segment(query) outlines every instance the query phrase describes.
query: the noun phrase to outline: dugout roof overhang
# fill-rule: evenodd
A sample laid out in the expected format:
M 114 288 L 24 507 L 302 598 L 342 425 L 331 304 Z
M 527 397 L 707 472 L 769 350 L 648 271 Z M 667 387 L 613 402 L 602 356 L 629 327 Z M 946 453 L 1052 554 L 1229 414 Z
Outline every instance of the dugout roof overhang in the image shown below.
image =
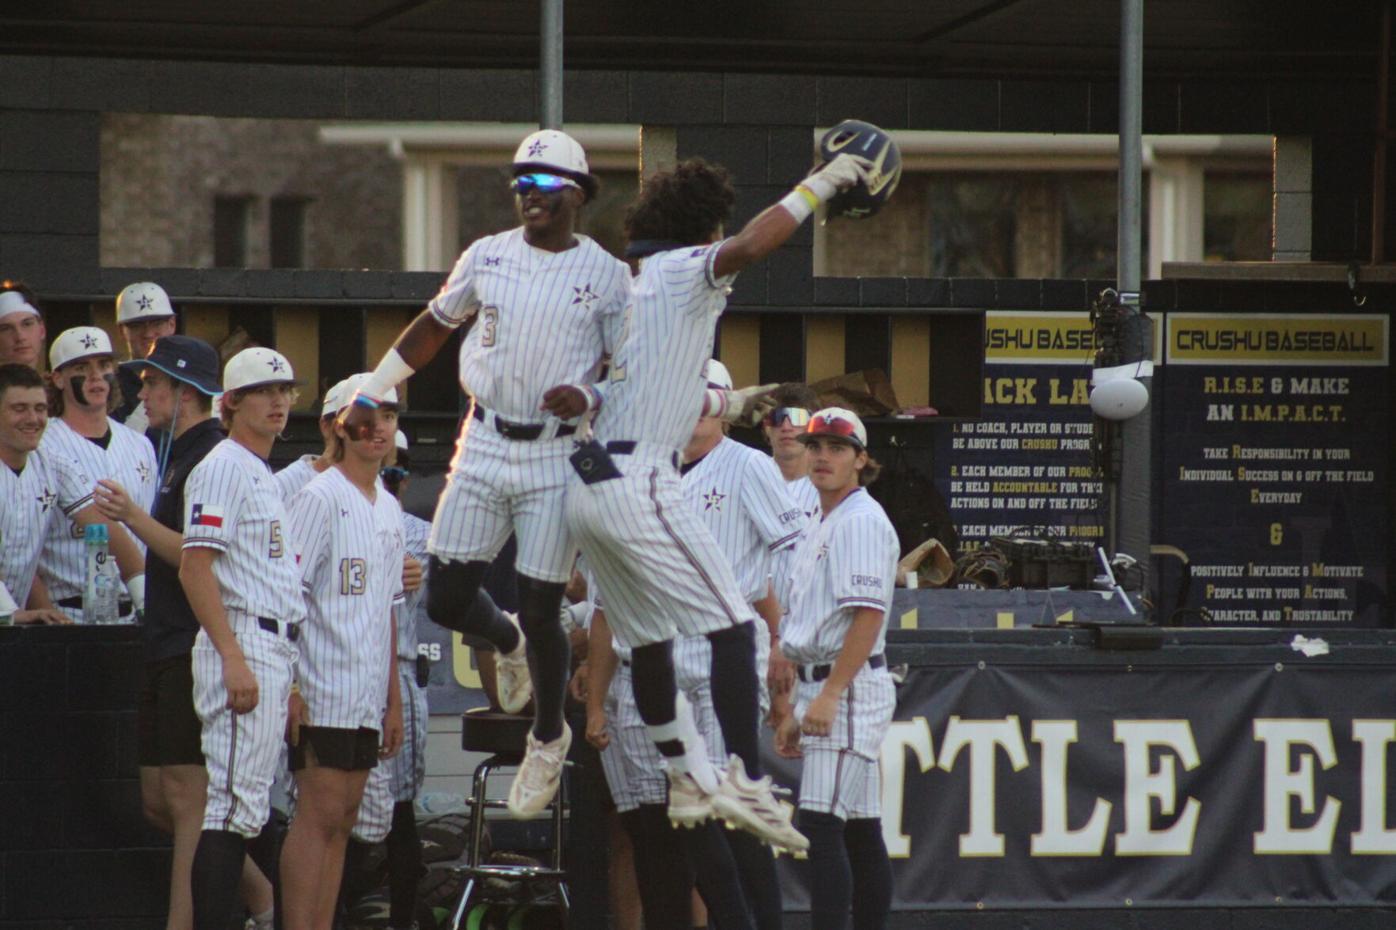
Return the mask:
M 883 74 L 910 76 L 1113 77 L 1119 62 L 1119 0 L 720 0 L 706 4 L 666 3 L 653 0 L 566 0 L 566 67 L 600 69 Z M 31 0 L 9 4 L 0 20 L 0 53 L 435 67 L 531 68 L 538 64 L 539 0 L 125 0 L 119 3 L 84 0 Z M 1379 4 L 1277 3 L 1260 0 L 1171 0 L 1145 3 L 1145 69 L 1148 76 L 1178 78 L 1300 76 L 1309 74 L 1326 79 L 1375 76 L 1379 45 Z

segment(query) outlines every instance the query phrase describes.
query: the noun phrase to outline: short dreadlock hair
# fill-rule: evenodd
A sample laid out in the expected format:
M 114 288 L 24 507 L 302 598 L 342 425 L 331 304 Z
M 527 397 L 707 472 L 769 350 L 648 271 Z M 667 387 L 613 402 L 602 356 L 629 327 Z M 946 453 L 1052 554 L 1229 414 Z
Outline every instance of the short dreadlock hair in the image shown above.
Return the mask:
M 722 166 L 708 163 L 699 157 L 680 162 L 672 169 L 659 172 L 644 180 L 639 196 L 626 212 L 625 230 L 628 240 L 666 240 L 688 245 L 706 242 L 718 228 L 726 223 L 736 199 L 730 173 Z

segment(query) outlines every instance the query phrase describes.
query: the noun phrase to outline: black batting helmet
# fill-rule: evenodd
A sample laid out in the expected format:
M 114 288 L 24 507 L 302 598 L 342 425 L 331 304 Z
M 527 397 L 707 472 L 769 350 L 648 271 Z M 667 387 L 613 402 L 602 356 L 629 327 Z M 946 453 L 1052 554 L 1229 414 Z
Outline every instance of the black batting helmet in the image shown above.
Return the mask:
M 901 178 L 902 162 L 899 148 L 887 132 L 870 123 L 849 119 L 841 122 L 826 132 L 819 141 L 819 156 L 825 164 L 844 152 L 866 158 L 874 164 L 867 183 L 859 183 L 849 190 L 839 193 L 826 203 L 829 218 L 839 216 L 860 219 L 874 215 L 893 194 Z

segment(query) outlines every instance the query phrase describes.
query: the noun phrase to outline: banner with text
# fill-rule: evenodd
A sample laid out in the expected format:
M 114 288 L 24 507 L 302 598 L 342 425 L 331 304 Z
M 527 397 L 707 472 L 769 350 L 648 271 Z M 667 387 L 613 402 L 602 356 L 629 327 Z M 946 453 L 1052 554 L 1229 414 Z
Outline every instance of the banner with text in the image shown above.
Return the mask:
M 1167 364 L 1164 376 L 1159 541 L 1180 547 L 1191 559 L 1193 581 L 1189 607 L 1204 607 L 1216 624 L 1293 624 L 1382 625 L 1387 585 L 1389 415 L 1388 315 L 1259 315 L 1171 313 L 1167 317 Z
M 1103 538 L 1102 484 L 1091 470 L 1089 384 L 1093 339 L 1088 313 L 1044 313 L 986 312 L 982 420 L 960 423 L 936 438 L 936 483 L 955 521 L 962 550 L 975 549 L 994 536 L 1015 535 L 1074 542 L 1097 542 Z
M 1219 660 L 1211 664 L 1125 667 L 1029 665 L 913 668 L 899 690 L 897 715 L 882 748 L 883 835 L 894 864 L 896 908 L 1197 906 L 1396 903 L 1396 826 L 1390 822 L 1392 791 L 1388 764 L 1396 737 L 1388 669 L 1358 665 L 1241 664 Z M 805 906 L 806 866 L 783 860 L 791 907 Z M 779 781 L 797 782 L 798 763 L 770 758 Z

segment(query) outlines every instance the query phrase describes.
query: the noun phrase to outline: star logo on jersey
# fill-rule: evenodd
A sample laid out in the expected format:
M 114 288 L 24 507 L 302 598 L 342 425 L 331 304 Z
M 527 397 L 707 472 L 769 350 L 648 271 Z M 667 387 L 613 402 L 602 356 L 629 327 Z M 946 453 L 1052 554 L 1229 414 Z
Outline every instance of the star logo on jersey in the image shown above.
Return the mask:
M 342 507 L 339 510 L 341 517 L 347 517 L 349 514 L 348 510 Z
M 143 461 L 137 464 L 136 471 L 141 482 L 141 483 L 145 483 L 151 478 L 151 470 L 148 464 Z
M 816 555 L 816 561 L 822 561 L 828 554 L 828 544 L 821 544 Z
M 84 349 L 91 349 L 97 346 L 97 341 L 93 335 L 89 334 L 84 334 L 81 338 L 80 342 Z
M 572 302 L 573 305 L 582 304 L 586 310 L 590 310 L 595 302 L 600 299 L 600 295 L 593 291 L 589 283 L 581 287 L 574 287 L 574 298 Z
M 702 496 L 705 511 L 715 510 L 721 513 L 722 503 L 727 495 L 722 493 L 715 487 L 710 491 Z
M 267 362 L 272 373 L 281 373 L 285 368 L 280 359 L 276 358 L 270 358 Z
M 35 499 L 40 503 L 42 511 L 46 512 L 53 504 L 56 500 L 56 494 L 46 487 Z
M 501 259 L 499 256 L 488 256 L 484 258 L 484 265 L 487 267 L 499 267 Z
M 536 140 L 529 145 L 528 154 L 529 157 L 537 157 L 542 154 L 546 149 L 546 144 L 541 140 Z
M 143 294 L 136 300 L 137 306 L 140 310 L 146 310 L 150 309 L 153 303 L 149 295 Z

